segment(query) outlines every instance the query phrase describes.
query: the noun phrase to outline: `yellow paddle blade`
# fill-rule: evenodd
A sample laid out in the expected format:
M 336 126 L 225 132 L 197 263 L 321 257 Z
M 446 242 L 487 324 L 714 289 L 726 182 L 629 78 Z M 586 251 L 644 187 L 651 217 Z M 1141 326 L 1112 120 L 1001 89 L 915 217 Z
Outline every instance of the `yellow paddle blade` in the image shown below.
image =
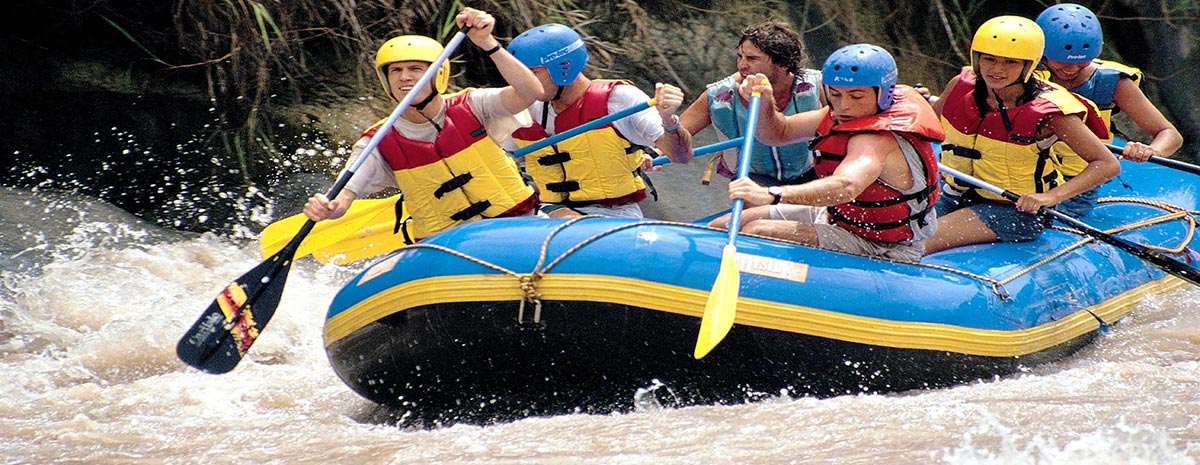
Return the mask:
M 368 199 L 356 201 L 342 218 L 318 222 L 299 247 L 295 256 L 297 258 L 328 248 L 338 248 L 339 242 L 357 233 L 368 224 L 372 224 L 390 219 L 393 225 L 386 230 L 389 235 L 395 222 L 394 206 L 397 196 L 384 199 Z M 290 242 L 307 219 L 302 213 L 275 222 L 265 228 L 260 235 L 260 248 L 264 258 L 274 255 Z
M 394 207 L 390 207 L 381 211 L 373 218 L 365 222 L 357 229 L 339 240 L 312 252 L 312 256 L 321 263 L 333 263 L 341 265 L 392 252 L 408 244 L 404 241 L 404 234 L 399 232 L 394 233 L 396 224 L 396 219 Z M 401 214 L 407 218 L 406 208 Z
M 732 244 L 726 244 L 723 250 L 720 268 L 707 302 L 700 329 L 694 353 L 694 359 L 701 359 L 723 340 L 732 327 L 735 317 L 740 285 L 740 275 L 735 261 L 736 247 Z

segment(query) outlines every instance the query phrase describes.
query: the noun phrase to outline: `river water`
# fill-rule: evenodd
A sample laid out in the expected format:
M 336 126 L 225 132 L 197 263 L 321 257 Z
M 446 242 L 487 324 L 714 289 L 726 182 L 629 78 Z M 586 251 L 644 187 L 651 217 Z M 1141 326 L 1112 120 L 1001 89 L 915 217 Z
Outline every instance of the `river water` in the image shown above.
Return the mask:
M 354 394 L 332 373 L 321 344 L 322 317 L 333 294 L 360 268 L 323 266 L 310 259 L 299 260 L 291 271 L 279 311 L 242 364 L 228 375 L 205 375 L 180 363 L 173 353 L 178 338 L 225 285 L 260 262 L 254 234 L 196 235 L 153 227 L 104 203 L 80 197 L 0 188 L 0 464 L 221 464 L 416 463 L 501 464 L 1197 464 L 1200 453 L 1200 289 L 1187 288 L 1143 300 L 1129 317 L 1075 356 L 1010 377 L 950 388 L 882 395 L 851 395 L 825 399 L 778 397 L 751 404 L 670 409 L 659 407 L 649 395 L 633 413 L 535 418 L 485 426 L 457 425 L 423 429 L 390 425 L 373 405 Z M 695 185 L 694 165 L 681 180 L 660 181 L 660 191 Z M 716 184 L 689 199 L 718 200 L 722 189 Z

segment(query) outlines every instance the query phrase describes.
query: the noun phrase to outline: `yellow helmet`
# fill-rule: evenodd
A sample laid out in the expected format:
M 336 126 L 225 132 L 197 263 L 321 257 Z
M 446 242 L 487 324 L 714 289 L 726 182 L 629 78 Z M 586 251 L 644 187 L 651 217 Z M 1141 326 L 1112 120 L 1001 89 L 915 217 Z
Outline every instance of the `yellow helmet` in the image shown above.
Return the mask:
M 393 38 L 385 42 L 376 53 L 375 68 L 385 92 L 395 100 L 387 79 L 387 66 L 391 63 L 402 61 L 423 61 L 431 63 L 437 60 L 445 48 L 440 43 L 429 37 L 413 35 L 406 35 Z M 449 59 L 442 64 L 432 82 L 437 94 L 442 94 L 448 89 L 450 74 Z
M 971 67 L 978 70 L 978 54 L 983 53 L 1001 57 L 1024 60 L 1028 61 L 1022 77 L 1022 82 L 1028 81 L 1036 65 L 1042 58 L 1045 41 L 1043 31 L 1032 19 L 1016 16 L 999 16 L 989 20 L 979 27 L 974 37 L 971 47 Z

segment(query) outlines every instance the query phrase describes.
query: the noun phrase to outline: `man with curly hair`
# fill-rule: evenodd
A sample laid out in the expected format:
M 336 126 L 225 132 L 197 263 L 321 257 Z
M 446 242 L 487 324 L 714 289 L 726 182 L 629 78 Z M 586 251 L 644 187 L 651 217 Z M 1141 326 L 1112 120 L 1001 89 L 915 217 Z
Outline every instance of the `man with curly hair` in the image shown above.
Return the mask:
M 737 72 L 707 86 L 705 94 L 694 101 L 680 116 L 681 129 L 693 134 L 713 124 L 720 141 L 741 137 L 746 120 L 748 102 L 740 97 L 737 90 L 742 80 L 748 75 L 759 74 L 767 76 L 773 90 L 774 106 L 787 115 L 817 109 L 823 106 L 820 81 L 820 70 L 805 69 L 806 57 L 802 37 L 787 24 L 775 21 L 766 21 L 743 29 L 737 48 Z M 761 185 L 771 186 L 801 183 L 813 179 L 813 158 L 805 142 L 776 147 L 772 147 L 755 142 L 751 163 L 750 178 Z M 731 150 L 713 158 L 705 172 L 703 182 L 707 184 L 714 168 L 720 174 L 732 180 L 735 173 L 729 168 L 737 166 L 737 150 Z

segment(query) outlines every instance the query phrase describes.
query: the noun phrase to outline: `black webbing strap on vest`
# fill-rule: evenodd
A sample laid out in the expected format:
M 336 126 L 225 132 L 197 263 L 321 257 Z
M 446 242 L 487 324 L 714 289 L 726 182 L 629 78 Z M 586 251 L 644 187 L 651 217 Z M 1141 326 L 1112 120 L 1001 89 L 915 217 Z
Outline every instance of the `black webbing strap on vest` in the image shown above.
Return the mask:
M 948 151 L 952 152 L 954 155 L 965 158 L 975 160 L 982 159 L 982 154 L 979 150 L 948 144 L 943 144 L 942 147 L 943 152 Z
M 539 157 L 538 157 L 537 161 L 539 165 L 548 166 L 562 164 L 572 159 L 569 151 L 563 151 Z
M 394 205 L 395 223 L 393 231 L 393 234 L 402 233 L 404 242 L 407 246 L 415 243 L 408 230 L 408 226 L 412 219 L 411 217 L 407 218 L 403 218 L 403 206 L 404 196 L 401 194 Z
M 475 203 L 463 210 L 451 215 L 450 219 L 456 221 L 464 221 L 480 215 L 489 208 L 491 207 L 491 201 L 486 200 Z
M 861 229 L 870 230 L 886 230 L 901 227 L 913 221 L 917 221 L 921 228 L 927 225 L 926 216 L 933 207 L 929 207 L 902 220 L 886 223 L 868 223 L 846 217 L 839 212 L 836 208 L 830 207 L 827 210 L 831 217 L 838 221 L 850 224 Z
M 546 189 L 552 192 L 561 193 L 566 193 L 581 190 L 578 181 L 572 180 L 567 181 L 551 183 L 546 183 Z
M 434 197 L 439 199 L 449 192 L 462 188 L 466 183 L 473 179 L 473 175 L 469 172 L 454 177 L 441 184 L 437 190 L 433 193 Z

